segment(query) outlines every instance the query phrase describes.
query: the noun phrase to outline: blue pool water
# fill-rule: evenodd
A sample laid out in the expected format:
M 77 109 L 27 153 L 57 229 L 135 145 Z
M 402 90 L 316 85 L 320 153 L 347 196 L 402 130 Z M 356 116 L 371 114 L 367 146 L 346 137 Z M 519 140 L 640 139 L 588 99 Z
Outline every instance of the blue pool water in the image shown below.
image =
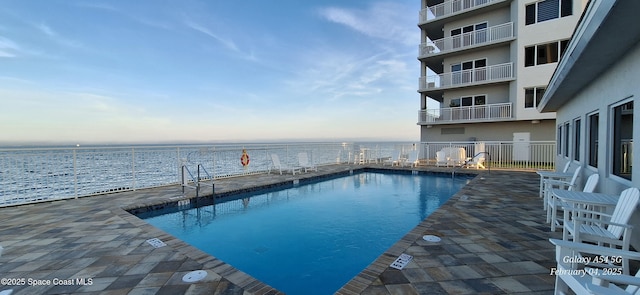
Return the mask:
M 282 190 L 246 195 L 212 206 L 193 208 L 152 217 L 142 216 L 149 223 L 251 275 L 256 278 L 288 294 L 332 294 L 361 271 L 409 231 L 446 201 L 464 185 L 468 179 L 448 176 L 375 173 L 364 172 L 353 175 L 310 184 L 301 185 Z

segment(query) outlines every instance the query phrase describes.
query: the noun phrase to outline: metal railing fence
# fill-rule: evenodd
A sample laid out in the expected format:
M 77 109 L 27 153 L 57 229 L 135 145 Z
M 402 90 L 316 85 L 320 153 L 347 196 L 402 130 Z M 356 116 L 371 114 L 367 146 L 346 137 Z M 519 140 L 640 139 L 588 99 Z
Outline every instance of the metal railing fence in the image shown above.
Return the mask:
M 496 120 L 499 119 L 512 119 L 512 103 L 501 103 L 481 105 L 444 108 L 420 110 L 419 113 L 418 124 L 430 123 L 439 123 L 471 121 Z
M 457 87 L 461 86 L 504 81 L 514 78 L 513 65 L 512 63 L 505 63 L 467 70 L 465 70 L 450 72 L 434 75 L 424 76 L 419 78 L 419 89 L 424 90 L 451 87 Z
M 423 43 L 419 45 L 419 56 L 421 57 L 438 53 L 444 53 L 458 50 L 462 50 L 471 47 L 486 44 L 490 44 L 512 39 L 514 37 L 513 30 L 513 25 L 512 21 L 507 23 L 498 25 L 483 29 L 480 29 L 475 31 L 447 37 Z
M 448 143 L 376 142 L 354 143 L 344 143 L 245 144 L 158 146 L 47 148 L 0 148 L 0 207 L 59 199 L 64 199 L 177 184 L 181 184 L 181 167 L 185 165 L 194 172 L 199 164 L 217 179 L 236 176 L 266 173 L 272 164 L 270 154 L 277 153 L 283 165 L 297 165 L 298 153 L 305 152 L 312 163 L 318 166 L 345 163 L 361 163 L 362 151 L 367 151 L 367 163 L 376 162 L 380 163 L 382 159 L 389 158 L 398 151 L 406 157 L 411 150 L 420 150 L 421 162 L 428 164 L 438 150 L 448 146 L 464 146 L 469 157 L 476 153 L 478 144 L 473 142 Z M 527 169 L 554 169 L 555 151 L 555 142 L 532 142 L 526 147 L 528 158 L 523 157 L 523 148 L 512 142 L 484 142 L 484 149 L 491 154 L 492 167 Z M 244 148 L 251 159 L 248 166 L 243 167 L 240 160 Z
M 424 8 L 420 11 L 419 19 L 419 23 L 422 23 L 436 19 L 446 17 L 455 14 L 460 13 L 474 9 L 481 6 L 487 5 L 493 2 L 498 2 L 503 0 L 452 0 L 450 1 L 445 1 L 442 3 L 432 6 Z
M 437 152 L 445 148 L 464 148 L 465 152 L 467 158 L 471 158 L 475 155 L 481 152 L 486 152 L 490 155 L 484 160 L 490 163 L 492 168 L 535 170 L 554 170 L 556 157 L 555 145 L 555 141 L 536 141 L 524 142 L 502 141 L 471 141 L 467 142 L 424 142 L 420 144 L 421 154 L 420 158 L 428 164 L 435 161 Z

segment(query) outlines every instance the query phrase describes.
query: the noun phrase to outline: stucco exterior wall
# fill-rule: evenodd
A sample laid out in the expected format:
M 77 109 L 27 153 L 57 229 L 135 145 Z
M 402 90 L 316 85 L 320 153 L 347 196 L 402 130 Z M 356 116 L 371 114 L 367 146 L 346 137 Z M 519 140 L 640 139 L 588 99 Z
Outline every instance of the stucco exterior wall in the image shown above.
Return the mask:
M 638 144 L 633 145 L 633 155 L 632 180 L 627 180 L 612 174 L 613 147 L 612 142 L 612 117 L 611 106 L 621 101 L 629 98 L 634 101 L 634 107 L 638 106 L 640 95 L 640 90 L 637 77 L 640 77 L 640 45 L 636 45 L 624 58 L 611 66 L 609 70 L 601 75 L 580 92 L 571 100 L 560 108 L 557 113 L 557 124 L 562 124 L 580 117 L 583 123 L 581 130 L 580 161 L 575 161 L 571 154 L 569 158 L 562 156 L 557 157 L 556 167 L 563 167 L 567 161 L 572 161 L 572 167 L 583 166 L 582 183 L 590 174 L 599 173 L 601 177 L 596 191 L 611 194 L 618 194 L 623 190 L 629 187 L 640 187 L 640 148 Z M 599 129 L 598 168 L 589 166 L 587 155 L 588 140 L 587 115 L 599 111 Z M 640 119 L 637 113 L 633 115 L 633 138 L 640 138 Z M 631 222 L 636 228 L 640 226 L 640 211 L 636 210 Z M 640 232 L 634 231 L 632 243 L 636 248 L 640 247 Z
M 469 141 L 471 138 L 479 141 L 513 141 L 513 133 L 520 132 L 530 132 L 530 141 L 551 141 L 555 140 L 555 133 L 554 128 L 555 124 L 555 120 L 541 120 L 540 123 L 534 124 L 530 121 L 518 121 L 500 122 L 447 125 L 432 125 L 431 129 L 421 125 L 421 141 Z M 443 134 L 443 130 L 448 128 L 464 128 L 463 133 L 459 134 Z
M 483 87 L 473 87 L 456 89 L 445 92 L 443 96 L 443 107 L 449 107 L 451 100 L 462 97 L 468 96 L 487 95 L 486 104 L 505 103 L 510 102 L 508 90 L 508 86 L 504 84 L 498 84 L 496 85 L 491 85 Z
M 584 126 L 587 121 L 587 114 L 599 111 L 599 137 L 600 147 L 598 151 L 598 168 L 587 165 L 587 152 L 588 128 L 582 128 L 581 133 L 580 161 L 571 160 L 574 157 L 558 157 L 559 167 L 563 166 L 568 161 L 573 161 L 575 165 L 583 165 L 585 169 L 585 177 L 593 173 L 599 172 L 605 178 L 600 180 L 599 191 L 606 193 L 617 193 L 626 188 L 632 186 L 640 187 L 640 159 L 635 156 L 632 174 L 636 175 L 631 182 L 611 174 L 612 149 L 611 145 L 612 139 L 612 130 L 611 105 L 631 97 L 636 107 L 640 93 L 640 87 L 638 87 L 638 80 L 634 77 L 640 77 L 640 46 L 636 46 L 626 57 L 615 64 L 605 73 L 580 92 L 557 112 L 557 124 L 562 124 L 570 122 L 577 118 L 581 118 Z M 633 138 L 640 138 L 640 121 L 637 114 L 634 118 Z M 635 144 L 632 151 L 636 156 L 640 151 Z

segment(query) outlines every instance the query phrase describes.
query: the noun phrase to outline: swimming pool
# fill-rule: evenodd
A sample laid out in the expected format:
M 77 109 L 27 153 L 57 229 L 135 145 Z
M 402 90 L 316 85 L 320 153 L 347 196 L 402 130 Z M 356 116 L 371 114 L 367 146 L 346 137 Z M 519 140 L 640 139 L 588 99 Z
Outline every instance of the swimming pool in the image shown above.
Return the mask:
M 421 175 L 363 172 L 343 177 L 286 188 L 282 190 L 257 192 L 250 195 L 242 195 L 216 205 L 187 209 L 155 216 L 141 215 L 147 222 L 212 255 L 287 294 L 332 294 L 356 275 L 415 226 L 445 202 L 467 182 L 468 178 L 460 177 L 452 179 L 450 175 Z

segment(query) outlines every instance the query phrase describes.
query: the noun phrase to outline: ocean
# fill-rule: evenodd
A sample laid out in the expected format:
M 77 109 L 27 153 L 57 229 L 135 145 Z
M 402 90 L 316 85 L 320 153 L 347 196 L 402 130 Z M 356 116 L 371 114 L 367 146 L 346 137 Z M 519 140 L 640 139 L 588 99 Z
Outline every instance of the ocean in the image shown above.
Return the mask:
M 304 152 L 315 165 L 324 165 L 349 162 L 363 148 L 368 149 L 373 157 L 381 158 L 390 156 L 394 150 L 411 148 L 411 143 L 388 142 L 378 143 L 294 143 L 272 144 L 228 144 L 206 145 L 159 145 L 52 147 L 0 148 L 0 206 L 4 206 L 48 200 L 60 199 L 155 187 L 180 183 L 183 164 L 195 178 L 200 164 L 202 178 L 219 178 L 267 172 L 271 165 L 271 154 L 278 154 L 282 164 L 294 165 L 298 163 L 298 153 Z M 244 148 L 249 156 L 249 165 L 243 166 L 240 160 Z

